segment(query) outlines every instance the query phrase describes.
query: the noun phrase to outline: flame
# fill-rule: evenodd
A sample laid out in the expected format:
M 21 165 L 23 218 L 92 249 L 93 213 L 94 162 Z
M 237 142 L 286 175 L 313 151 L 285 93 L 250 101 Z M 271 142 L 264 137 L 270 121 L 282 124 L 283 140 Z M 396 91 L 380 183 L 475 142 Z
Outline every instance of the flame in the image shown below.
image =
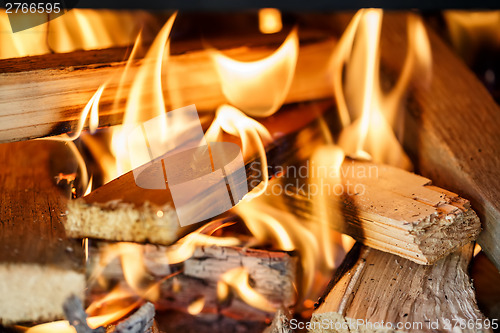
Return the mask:
M 282 24 L 281 13 L 278 9 L 272 8 L 264 8 L 259 10 L 258 14 L 259 20 L 259 27 L 260 31 L 264 34 L 271 34 L 279 32 L 282 30 L 283 26 Z
M 338 143 L 348 156 L 366 159 L 372 159 L 377 162 L 385 163 L 411 170 L 411 163 L 402 148 L 393 130 L 396 125 L 399 111 L 411 77 L 416 73 L 420 73 L 419 78 L 424 84 L 430 81 L 431 66 L 430 45 L 421 19 L 414 15 L 410 15 L 408 21 L 408 49 L 402 73 L 392 91 L 384 95 L 380 86 L 380 52 L 379 43 L 382 19 L 382 10 L 376 9 L 369 9 L 359 11 L 348 26 L 339 43 L 338 47 L 332 56 L 331 64 L 334 75 L 334 92 L 337 102 L 342 123 L 344 127 Z M 345 86 L 342 80 L 342 68 L 346 63 L 345 80 Z
M 216 237 L 204 234 L 219 222 L 217 221 L 212 221 L 195 231 L 189 234 L 174 244 L 168 247 L 166 251 L 166 257 L 169 263 L 172 264 L 180 263 L 190 258 L 198 246 L 207 245 L 230 246 L 238 246 L 241 242 L 237 237 Z
M 455 48 L 465 59 L 469 64 L 473 62 L 478 52 L 483 46 L 500 48 L 500 10 L 484 11 L 465 11 L 447 10 L 443 14 L 448 29 L 451 42 Z
M 0 59 L 48 54 L 54 52 L 71 52 L 77 50 L 103 49 L 113 47 L 128 46 L 132 44 L 142 24 L 151 20 L 151 15 L 145 11 L 73 9 L 50 21 L 22 31 L 12 33 L 10 22 L 5 10 L 3 7 L 0 11 Z M 28 20 L 33 23 L 46 21 L 47 14 L 32 13 L 28 16 L 22 13 L 14 13 L 9 15 L 13 21 Z
M 201 296 L 189 304 L 187 309 L 188 313 L 192 315 L 196 315 L 200 313 L 203 309 L 205 304 L 205 297 L 203 296 Z
M 264 117 L 269 116 L 276 112 L 282 105 L 287 95 L 290 88 L 295 70 L 298 54 L 299 43 L 297 29 L 295 28 L 290 33 L 284 42 L 274 53 L 267 57 L 258 61 L 248 62 L 239 61 L 228 57 L 217 51 L 213 51 L 211 55 L 220 78 L 223 92 L 228 101 L 235 107 L 252 116 L 257 117 Z
M 93 329 L 110 324 L 119 320 L 128 314 L 136 308 L 140 306 L 140 302 L 136 300 L 133 300 L 133 294 L 118 288 L 111 292 L 102 299 L 94 303 L 86 309 L 86 313 L 89 314 L 87 321 L 88 326 Z M 37 325 L 27 329 L 25 333 L 75 333 L 75 328 L 68 323 L 70 322 L 63 320 Z M 100 308 L 108 303 L 112 303 L 116 302 L 118 306 L 110 310 L 100 314 L 96 314 L 100 311 Z M 124 306 L 123 300 L 132 299 L 131 303 Z
M 250 305 L 255 308 L 265 311 L 270 312 L 276 312 L 277 307 L 270 302 L 265 297 L 250 286 L 249 281 L 249 275 L 247 270 L 243 267 L 239 267 L 230 270 L 225 273 L 221 276 L 221 281 L 225 283 L 246 303 Z
M 267 159 L 265 145 L 272 141 L 271 133 L 259 122 L 247 116 L 242 112 L 234 107 L 227 105 L 222 105 L 217 109 L 215 118 L 205 135 L 207 142 L 221 141 L 223 131 L 240 138 L 242 146 L 243 154 L 246 160 L 256 153 L 260 159 L 260 163 L 262 183 L 256 189 L 245 196 L 245 200 L 249 200 L 264 193 L 268 183 L 268 172 Z

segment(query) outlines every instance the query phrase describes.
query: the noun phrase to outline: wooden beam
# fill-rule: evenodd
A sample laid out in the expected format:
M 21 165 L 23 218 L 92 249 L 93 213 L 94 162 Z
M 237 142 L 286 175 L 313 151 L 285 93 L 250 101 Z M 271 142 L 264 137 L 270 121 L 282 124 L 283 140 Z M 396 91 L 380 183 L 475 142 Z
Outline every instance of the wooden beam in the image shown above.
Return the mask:
M 432 266 L 419 265 L 400 257 L 363 246 L 358 243 L 349 253 L 341 267 L 336 272 L 331 282 L 329 289 L 320 302 L 311 319 L 309 332 L 378 332 L 383 331 L 418 332 L 454 331 L 462 327 L 462 331 L 475 332 L 492 332 L 491 328 L 486 328 L 488 322 L 477 306 L 472 285 L 467 270 L 472 254 L 473 246 L 469 244 L 460 250 L 442 259 Z M 467 327 L 469 322 L 479 324 L 473 328 Z
M 49 320 L 63 317 L 63 303 L 71 294 L 82 295 L 85 287 L 84 256 L 81 242 L 67 239 L 62 222 L 66 207 L 66 200 L 59 188 L 55 185 L 54 174 L 49 171 L 52 158 L 60 151 L 65 149 L 65 144 L 39 141 L 1 144 L 0 147 L 0 222 L 0 320 L 4 324 L 19 322 Z M 66 160 L 70 166 L 71 161 Z
M 500 170 L 498 166 L 500 162 L 500 108 L 486 89 L 477 78 L 432 29 L 427 29 L 431 43 L 433 62 L 433 78 L 429 87 L 415 86 L 411 92 L 411 101 L 407 107 L 406 122 L 405 148 L 411 153 L 411 157 L 415 160 L 418 173 L 433 180 L 436 185 L 449 189 L 470 200 L 481 219 L 483 230 L 478 241 L 484 251 L 500 270 Z M 396 73 L 401 67 L 405 49 L 406 39 L 402 37 L 405 30 L 405 18 L 400 14 L 389 13 L 384 15 L 383 33 L 381 39 L 382 50 L 390 50 L 381 54 L 382 61 L 388 71 Z
M 111 49 L 98 51 L 75 52 L 62 55 L 48 55 L 31 58 L 0 60 L 0 96 L 4 96 L 0 101 L 0 142 L 23 140 L 68 132 L 73 129 L 86 104 L 101 85 L 110 80 L 100 100 L 100 127 L 121 123 L 126 102 L 124 98 L 115 102 L 116 94 L 125 65 L 125 61 L 120 61 L 126 56 L 126 49 Z M 206 50 L 195 50 L 171 56 L 168 62 L 168 86 L 164 87 L 167 107 L 171 109 L 194 104 L 199 111 L 212 111 L 227 101 L 222 92 L 218 75 L 210 56 L 210 52 Z M 317 99 L 331 95 L 331 86 L 325 69 L 335 42 L 332 38 L 323 38 L 319 41 L 317 35 L 304 41 L 301 47 L 294 79 L 285 103 Z M 278 47 L 264 38 L 267 44 L 247 47 L 230 48 L 224 51 L 226 55 L 242 60 L 255 60 L 265 57 Z M 129 74 L 124 82 L 123 93 L 128 93 L 142 60 L 138 60 L 133 62 L 129 69 Z M 56 66 L 57 59 L 64 58 L 61 64 Z
M 334 173 L 343 178 L 337 183 L 331 183 L 329 178 L 322 179 L 318 188 L 311 188 L 311 178 L 301 178 L 295 175 L 297 168 L 291 169 L 285 168 L 283 178 L 274 179 L 269 186 L 269 192 L 263 197 L 274 206 L 282 199 L 290 211 L 306 221 L 317 221 L 321 223 L 327 223 L 329 227 L 339 232 L 349 235 L 368 246 L 398 255 L 420 264 L 432 264 L 476 238 L 480 231 L 480 222 L 469 202 L 453 193 L 437 187 L 428 179 L 395 167 L 346 159 L 339 171 L 327 169 L 326 174 L 330 176 Z M 326 172 L 312 160 L 301 167 L 307 168 L 309 177 Z M 317 205 L 321 202 L 327 202 L 324 213 L 320 213 Z M 278 197 L 273 192 L 277 186 L 286 191 Z

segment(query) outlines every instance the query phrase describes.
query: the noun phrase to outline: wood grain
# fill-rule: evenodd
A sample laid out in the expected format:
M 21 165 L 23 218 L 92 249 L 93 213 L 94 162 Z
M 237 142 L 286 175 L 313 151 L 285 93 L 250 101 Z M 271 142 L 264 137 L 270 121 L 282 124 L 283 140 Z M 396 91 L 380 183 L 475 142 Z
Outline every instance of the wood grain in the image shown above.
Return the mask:
M 382 325 L 392 324 L 395 328 L 383 330 L 387 332 L 454 332 L 458 322 L 471 320 L 485 325 L 486 319 L 477 306 L 471 282 L 466 270 L 471 259 L 473 246 L 469 244 L 460 250 L 442 259 L 432 266 L 422 266 L 400 257 L 362 246 L 358 243 L 349 253 L 345 261 L 333 278 L 328 292 L 320 301 L 319 307 L 314 312 L 311 321 L 312 328 L 309 332 L 375 332 L 374 324 Z M 463 329 L 462 332 L 493 332 L 481 326 L 485 329 Z M 329 324 L 322 329 L 325 321 Z M 398 323 L 403 326 L 396 329 Z M 405 323 L 410 323 L 407 329 Z
M 115 100 L 121 76 L 125 66 L 125 61 L 119 61 L 126 55 L 126 49 L 111 49 L 109 50 L 78 52 L 64 55 L 47 55 L 36 58 L 11 59 L 0 61 L 0 142 L 23 140 L 68 132 L 74 129 L 84 107 L 100 86 L 109 80 L 100 101 L 100 127 L 121 123 L 126 102 L 124 98 Z M 199 111 L 213 111 L 227 100 L 221 90 L 219 77 L 212 61 L 208 50 L 196 50 L 171 56 L 168 62 L 168 74 L 163 81 L 168 83 L 165 92 L 167 109 L 174 109 L 188 105 L 195 104 Z M 295 74 L 286 103 L 323 98 L 332 94 L 326 68 L 330 54 L 336 42 L 331 38 L 318 40 L 317 35 L 302 44 Z M 276 44 L 264 39 L 268 44 L 249 47 L 241 40 L 240 47 L 224 50 L 224 54 L 243 61 L 261 59 L 276 49 Z M 132 62 L 129 73 L 123 82 L 123 94 L 127 94 L 142 60 Z M 57 60 L 68 56 L 57 66 Z M 19 63 L 28 65 L 13 65 Z
M 29 320 L 52 319 L 62 315 L 62 303 L 71 293 L 82 294 L 84 286 L 84 256 L 81 243 L 67 238 L 62 223 L 66 208 L 64 196 L 55 185 L 54 176 L 49 170 L 51 154 L 60 149 L 64 149 L 64 145 L 51 142 L 24 142 L 0 145 L 0 159 L 1 163 L 0 180 L 0 318 L 4 323 Z
M 415 85 L 411 92 L 411 101 L 407 108 L 405 146 L 416 162 L 417 172 L 433 180 L 435 184 L 455 192 L 471 201 L 473 208 L 477 211 L 482 223 L 483 231 L 479 237 L 479 243 L 490 259 L 500 268 L 500 135 L 500 108 L 486 89 L 477 78 L 449 48 L 432 29 L 427 29 L 432 48 L 433 76 L 431 84 L 427 87 Z M 400 68 L 405 50 L 405 18 L 399 14 L 390 13 L 385 15 L 381 45 L 382 49 L 391 51 L 382 53 L 382 61 L 388 71 L 395 72 Z

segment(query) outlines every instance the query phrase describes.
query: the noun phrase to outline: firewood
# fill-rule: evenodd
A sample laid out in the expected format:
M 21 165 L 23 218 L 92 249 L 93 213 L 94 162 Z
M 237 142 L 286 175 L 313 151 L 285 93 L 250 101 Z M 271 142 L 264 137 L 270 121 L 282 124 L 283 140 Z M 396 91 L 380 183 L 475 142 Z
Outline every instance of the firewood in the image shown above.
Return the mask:
M 135 312 L 125 320 L 121 322 L 113 328 L 107 330 L 107 333 L 151 333 L 153 328 L 154 319 L 155 313 L 155 308 L 153 304 L 148 302 L 143 305 Z
M 483 229 L 478 241 L 483 250 L 495 264 L 500 269 L 500 180 L 500 170 L 497 166 L 500 162 L 500 131 L 500 109 L 488 91 L 478 79 L 432 29 L 427 29 L 432 48 L 433 78 L 428 87 L 416 86 L 411 91 L 411 102 L 407 107 L 405 147 L 411 154 L 419 173 L 433 180 L 435 184 L 453 191 L 469 199 L 481 218 Z M 405 22 L 402 16 L 394 14 L 384 14 L 384 32 L 381 38 L 381 48 L 390 52 L 381 52 L 382 62 L 389 73 L 399 72 L 405 49 L 405 38 L 399 36 L 403 34 Z
M 72 295 L 64 302 L 63 307 L 66 318 L 71 326 L 73 326 L 77 333 L 105 333 L 104 327 L 100 327 L 95 329 L 90 328 L 87 323 L 87 314 L 86 314 L 80 299 L 74 295 Z
M 291 314 L 289 310 L 285 308 L 280 308 L 276 313 L 270 326 L 265 329 L 264 333 L 291 333 L 295 332 L 290 327 Z
M 104 185 L 82 198 L 68 203 L 68 214 L 65 224 L 66 232 L 72 237 L 81 238 L 85 237 L 109 240 L 143 242 L 147 242 L 168 245 L 194 229 L 192 226 L 180 227 L 174 208 L 173 200 L 168 185 L 166 190 L 154 190 L 142 188 L 136 185 L 134 175 L 131 171 Z M 325 101 L 288 106 L 276 114 L 263 120 L 263 124 L 268 128 L 275 141 L 267 146 L 267 161 L 271 177 L 276 166 L 282 166 L 292 161 L 298 155 L 304 154 L 315 147 L 314 142 L 323 142 L 323 135 L 318 124 L 317 118 L 327 110 L 331 104 Z M 260 159 L 250 157 L 245 166 L 249 191 L 260 183 Z M 213 208 L 206 203 L 212 191 L 204 191 L 200 193 L 193 193 L 193 201 L 203 206 L 206 211 Z M 328 117 L 333 117 L 331 112 Z
M 64 149 L 64 144 L 52 142 L 21 142 L 0 145 L 0 158 L 2 165 L 0 173 L 0 321 L 4 324 L 19 322 L 51 320 L 63 317 L 63 302 L 72 294 L 82 296 L 85 285 L 84 262 L 84 252 L 80 242 L 67 238 L 62 223 L 66 202 L 64 195 L 55 184 L 54 175 L 49 172 L 49 164 L 53 153 Z
M 123 59 L 126 54 L 125 49 L 111 49 L 98 51 L 75 52 L 62 55 L 49 55 L 16 59 L 0 60 L 0 95 L 9 97 L 0 100 L 0 142 L 14 141 L 66 133 L 74 129 L 84 107 L 100 86 L 110 79 L 100 101 L 100 126 L 106 126 L 120 123 L 125 109 L 125 100 L 119 100 L 114 103 L 120 79 L 126 63 Z M 175 108 L 195 104 L 199 111 L 213 111 L 219 106 L 227 102 L 222 92 L 219 77 L 210 56 L 210 51 L 196 49 L 192 51 L 170 56 L 168 63 L 168 75 L 177 81 L 175 86 L 170 84 L 166 91 L 166 103 L 169 108 L 173 103 L 168 96 L 175 96 Z M 328 58 L 335 43 L 333 39 L 309 35 L 303 39 L 294 79 L 285 103 L 318 99 L 331 95 L 331 86 L 325 68 Z M 280 45 L 268 42 L 253 43 L 251 47 L 246 47 L 245 38 L 238 40 L 237 48 L 228 47 L 224 54 L 244 61 L 260 59 L 268 55 Z M 131 65 L 123 93 L 127 93 L 142 61 L 138 60 Z M 281 42 L 285 38 L 280 34 Z
M 314 311 L 310 324 L 310 332 L 432 332 L 440 331 L 453 332 L 459 330 L 463 332 L 491 332 L 489 321 L 482 314 L 477 307 L 472 286 L 466 271 L 471 258 L 473 246 L 469 245 L 430 266 L 419 265 L 400 257 L 363 246 L 358 243 L 349 253 L 341 267 L 337 271 L 325 296 L 320 300 L 319 307 Z
M 196 248 L 192 257 L 183 262 L 180 267 L 170 266 L 166 260 L 165 246 L 140 245 L 143 255 L 144 265 L 154 281 L 160 281 L 160 297 L 155 303 L 157 309 L 189 312 L 190 305 L 198 299 L 202 305 L 200 312 L 206 314 L 217 314 L 240 320 L 264 321 L 272 317 L 272 313 L 257 309 L 245 303 L 234 294 L 230 292 L 227 298 L 221 299 L 217 292 L 217 284 L 222 281 L 222 275 L 233 269 L 241 267 L 245 268 L 248 273 L 253 288 L 267 299 L 276 309 L 283 305 L 288 307 L 294 304 L 296 300 L 296 292 L 294 288 L 297 261 L 287 253 L 234 247 L 210 246 L 200 246 Z M 122 283 L 124 279 L 120 260 L 116 259 L 106 265 L 97 281 L 111 283 Z M 100 270 L 102 255 L 109 244 L 100 242 L 90 247 L 90 256 L 89 269 L 90 273 Z M 98 293 L 101 288 L 98 284 L 92 284 L 90 288 L 91 294 Z M 173 277 L 164 278 L 169 275 Z

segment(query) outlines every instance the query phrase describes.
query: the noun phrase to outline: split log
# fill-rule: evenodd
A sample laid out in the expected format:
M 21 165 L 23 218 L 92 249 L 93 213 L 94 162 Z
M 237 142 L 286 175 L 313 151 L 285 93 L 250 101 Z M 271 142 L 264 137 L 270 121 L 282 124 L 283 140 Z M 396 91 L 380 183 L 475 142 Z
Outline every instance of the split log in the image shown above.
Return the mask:
M 174 208 L 173 200 L 168 184 L 166 190 L 158 190 L 146 189 L 137 186 L 133 172 L 131 171 L 100 187 L 81 199 L 73 201 L 68 204 L 68 214 L 65 224 L 66 231 L 71 237 L 82 238 L 86 237 L 120 241 L 149 242 L 168 245 L 193 230 L 193 226 L 180 227 Z M 267 160 L 270 177 L 273 175 L 275 167 L 285 165 L 292 162 L 298 156 L 309 154 L 315 146 L 312 142 L 324 143 L 324 135 L 317 119 L 321 115 L 327 113 L 326 117 L 335 117 L 334 112 L 324 112 L 331 106 L 330 102 L 323 101 L 290 106 L 285 108 L 276 114 L 263 120 L 263 124 L 269 130 L 275 141 L 267 147 Z M 247 178 L 238 181 L 247 181 L 249 191 L 260 183 L 260 159 L 251 157 L 245 166 Z M 210 189 L 193 194 L 193 201 L 199 205 L 199 209 L 210 210 L 216 208 L 211 204 L 207 203 L 213 194 Z
M 51 320 L 63 317 L 63 303 L 72 294 L 82 296 L 85 285 L 84 262 L 84 253 L 80 242 L 67 238 L 62 223 L 66 200 L 59 188 L 55 185 L 54 174 L 49 173 L 49 164 L 53 153 L 65 148 L 61 143 L 40 141 L 0 144 L 0 159 L 2 163 L 0 172 L 0 321 L 4 324 L 19 322 Z
M 307 220 L 321 219 L 326 217 L 331 228 L 348 235 L 371 247 L 398 255 L 420 264 L 432 264 L 478 237 L 480 230 L 480 222 L 475 212 L 471 209 L 468 201 L 449 191 L 433 186 L 431 180 L 398 168 L 365 162 L 345 160 L 339 172 L 343 179 L 339 186 L 334 188 L 328 184 L 316 191 L 316 195 L 311 195 L 312 191 L 304 191 L 296 178 L 283 180 L 283 186 L 290 185 L 284 199 L 293 212 Z M 327 209 L 326 216 L 318 216 L 314 202 L 320 194 L 333 202 L 341 199 L 340 208 L 344 217 L 339 216 L 338 205 L 330 205 Z M 320 172 L 312 165 L 309 174 Z
M 159 310 L 173 310 L 190 313 L 194 311 L 189 307 L 195 302 L 201 303 L 197 312 L 204 314 L 221 315 L 239 320 L 263 321 L 270 320 L 272 313 L 254 308 L 246 304 L 235 294 L 230 292 L 226 298 L 221 299 L 217 289 L 218 284 L 222 279 L 222 275 L 235 268 L 243 267 L 248 273 L 251 286 L 254 290 L 262 295 L 276 308 L 283 305 L 288 307 L 296 303 L 296 293 L 294 286 L 296 279 L 296 259 L 285 253 L 252 249 L 245 249 L 236 247 L 200 246 L 195 249 L 193 256 L 181 264 L 174 266 L 169 266 L 163 246 L 141 245 L 144 265 L 147 269 L 146 273 L 153 277 L 153 281 L 159 281 L 172 274 L 172 277 L 160 282 L 160 298 L 154 303 Z M 104 287 L 110 284 L 124 282 L 122 267 L 118 258 L 106 265 L 97 282 L 105 282 Z M 90 246 L 89 265 L 89 272 L 100 271 L 102 255 L 109 244 L 100 242 L 98 246 Z M 101 288 L 97 283 L 89 287 L 91 294 L 98 293 Z
M 48 55 L 33 57 L 37 60 L 32 62 L 29 58 L 0 60 L 0 96 L 5 96 L 0 101 L 0 142 L 7 142 L 60 134 L 71 131 L 77 122 L 85 105 L 101 85 L 110 79 L 100 101 L 100 126 L 120 124 L 125 108 L 125 100 L 114 101 L 126 62 L 122 61 L 126 54 L 126 49 L 111 49 L 97 51 L 75 52 L 64 55 L 63 67 L 51 58 L 60 58 L 62 55 Z M 168 64 L 168 77 L 170 84 L 165 88 L 166 104 L 169 109 L 195 104 L 199 111 L 212 111 L 227 101 L 222 92 L 219 77 L 212 61 L 208 50 L 197 50 L 170 56 Z M 334 39 L 308 35 L 302 43 L 295 74 L 286 103 L 318 99 L 331 95 L 331 86 L 325 69 L 331 52 L 335 43 Z M 225 50 L 224 54 L 244 61 L 260 59 L 270 54 L 277 46 L 264 37 L 265 45 L 253 43 L 251 47 L 245 47 L 245 38 L 237 40 L 241 47 Z M 142 60 L 137 60 L 131 65 L 122 92 L 127 95 Z M 26 67 L 19 69 L 19 63 Z M 51 64 L 56 68 L 45 67 Z
M 442 259 L 432 266 L 419 265 L 400 257 L 363 246 L 358 243 L 349 253 L 344 262 L 333 277 L 329 289 L 312 316 L 310 332 L 445 332 L 493 332 L 487 326 L 489 321 L 484 317 L 477 307 L 467 270 L 472 254 L 473 246 L 469 244 L 460 250 Z
M 500 162 L 500 109 L 488 91 L 462 61 L 440 38 L 432 29 L 427 28 L 432 49 L 433 65 L 433 79 L 429 87 L 415 86 L 411 93 L 412 100 L 408 107 L 406 122 L 405 148 L 410 152 L 419 173 L 433 180 L 435 184 L 453 191 L 469 199 L 482 221 L 483 229 L 478 241 L 483 250 L 500 270 L 500 170 L 498 166 Z M 391 51 L 381 53 L 382 61 L 388 71 L 393 72 L 399 71 L 405 50 L 405 41 L 403 37 L 405 21 L 400 14 L 385 14 L 384 19 L 384 32 L 381 37 L 381 49 Z

